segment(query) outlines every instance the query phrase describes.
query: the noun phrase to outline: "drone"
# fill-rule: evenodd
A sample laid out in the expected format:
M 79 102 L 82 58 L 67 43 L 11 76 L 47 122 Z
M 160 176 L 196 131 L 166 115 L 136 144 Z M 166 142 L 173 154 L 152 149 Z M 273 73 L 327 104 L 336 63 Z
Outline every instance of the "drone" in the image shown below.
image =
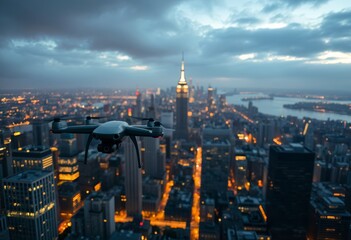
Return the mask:
M 147 120 L 147 125 L 130 125 L 124 121 L 109 121 L 101 124 L 92 122 L 91 119 L 98 119 L 101 117 L 96 117 L 86 116 L 86 124 L 80 125 L 68 126 L 66 121 L 62 121 L 59 117 L 54 118 L 52 124 L 51 132 L 55 134 L 67 133 L 80 134 L 89 134 L 85 149 L 85 156 L 84 161 L 87 165 L 87 159 L 88 151 L 91 141 L 94 139 L 100 140 L 100 144 L 98 144 L 97 151 L 105 153 L 111 153 L 118 149 L 123 140 L 129 136 L 135 147 L 137 155 L 138 167 L 141 168 L 140 154 L 136 136 L 158 138 L 164 135 L 162 124 L 158 121 L 156 121 L 152 118 L 144 118 L 132 117 L 141 120 Z

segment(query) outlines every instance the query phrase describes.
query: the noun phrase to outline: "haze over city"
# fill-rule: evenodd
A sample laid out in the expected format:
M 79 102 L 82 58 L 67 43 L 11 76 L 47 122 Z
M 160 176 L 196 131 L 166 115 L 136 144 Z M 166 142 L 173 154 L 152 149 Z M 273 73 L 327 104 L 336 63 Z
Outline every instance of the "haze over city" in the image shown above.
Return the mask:
M 206 86 L 215 82 L 217 87 L 241 87 L 341 90 L 350 88 L 351 41 L 351 2 L 342 0 L 256 1 L 206 1 L 206 5 L 201 1 L 108 1 L 98 2 L 90 1 L 65 1 L 53 2 L 31 1 L 1 1 L 0 6 L 0 62 L 1 66 L 0 81 L 0 89 L 35 88 L 96 88 L 169 87 L 175 85 L 179 71 L 179 62 L 184 51 L 187 70 L 187 78 L 192 79 L 194 84 Z

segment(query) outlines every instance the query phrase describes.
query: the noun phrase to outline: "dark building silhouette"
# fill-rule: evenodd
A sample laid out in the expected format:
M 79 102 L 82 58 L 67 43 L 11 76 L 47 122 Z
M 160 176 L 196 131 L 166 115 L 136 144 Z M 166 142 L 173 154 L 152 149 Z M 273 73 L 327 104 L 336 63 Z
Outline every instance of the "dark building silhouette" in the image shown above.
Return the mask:
M 12 165 L 12 151 L 11 144 L 10 135 L 6 136 L 4 132 L 0 130 L 0 186 L 1 184 L 3 179 L 6 177 L 12 176 L 13 172 Z M 4 191 L 1 187 L 0 190 L 0 213 L 4 205 L 4 201 L 2 192 Z
M 142 111 L 142 95 L 138 89 L 137 88 L 136 95 L 136 102 L 134 115 L 140 117 L 141 117 Z
M 122 144 L 125 160 L 125 185 L 126 197 L 127 201 L 126 202 L 126 209 L 128 216 L 132 216 L 132 217 L 140 215 L 142 210 L 142 195 L 143 197 L 142 188 L 142 175 L 141 171 L 138 167 L 136 150 L 130 138 L 127 138 Z M 141 141 L 137 140 L 139 145 L 140 147 L 140 142 Z
M 50 146 L 49 141 L 49 128 L 48 123 L 42 120 L 34 120 L 32 124 L 33 128 L 33 144 L 37 146 L 44 146 L 48 147 Z
M 181 72 L 180 80 L 179 81 L 176 90 L 176 129 L 175 134 L 177 139 L 183 139 L 187 140 L 188 138 L 188 86 L 185 77 L 184 63 L 184 59 L 182 59 Z
M 314 161 L 315 154 L 300 144 L 291 144 L 289 145 L 277 146 L 275 145 L 270 147 L 266 197 L 268 221 L 268 225 L 270 229 L 273 239 L 305 239 L 308 222 L 308 211 L 312 185 L 312 181 Z
M 0 215 L 0 239 L 5 240 L 10 240 L 8 227 L 7 224 L 6 216 L 4 215 Z
M 59 197 L 58 196 L 58 201 L 60 208 L 60 217 L 63 219 L 68 219 L 68 220 L 73 217 L 72 216 L 76 214 L 82 205 L 81 199 L 81 195 L 78 184 L 75 182 L 63 182 L 59 187 L 58 191 Z

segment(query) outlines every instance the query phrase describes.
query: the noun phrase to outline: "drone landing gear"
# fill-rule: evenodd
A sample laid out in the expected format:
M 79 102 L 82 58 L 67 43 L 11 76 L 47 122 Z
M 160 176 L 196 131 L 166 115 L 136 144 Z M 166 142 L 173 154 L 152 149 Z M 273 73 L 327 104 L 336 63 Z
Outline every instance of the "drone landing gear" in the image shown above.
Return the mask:
M 140 155 L 137 141 L 135 136 L 134 135 L 130 135 L 130 137 L 135 147 L 136 152 L 137 156 L 138 166 L 140 169 L 141 167 Z

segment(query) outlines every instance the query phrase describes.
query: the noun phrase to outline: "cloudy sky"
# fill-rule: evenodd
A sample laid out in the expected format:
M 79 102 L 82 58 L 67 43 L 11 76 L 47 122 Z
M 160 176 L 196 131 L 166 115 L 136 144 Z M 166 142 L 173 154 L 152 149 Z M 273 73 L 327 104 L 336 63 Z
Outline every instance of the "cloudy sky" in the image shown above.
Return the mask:
M 231 88 L 252 87 L 266 88 L 323 89 L 343 90 L 351 88 L 351 1 L 343 0 L 206 0 L 106 0 L 46 1 L 0 0 L 0 89 L 25 88 L 148 88 L 175 86 L 179 78 L 181 55 L 184 50 L 187 80 L 199 85 Z

